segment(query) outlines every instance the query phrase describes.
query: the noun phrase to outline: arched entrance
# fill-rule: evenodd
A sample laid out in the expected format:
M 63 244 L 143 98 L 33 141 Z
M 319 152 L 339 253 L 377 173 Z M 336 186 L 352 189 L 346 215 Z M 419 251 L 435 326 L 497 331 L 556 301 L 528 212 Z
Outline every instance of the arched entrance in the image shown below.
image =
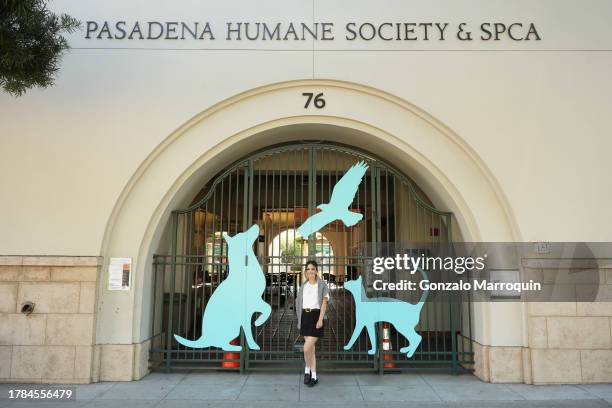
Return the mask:
M 493 172 L 468 142 L 438 119 L 406 100 L 382 90 L 360 84 L 333 80 L 298 80 L 265 85 L 233 96 L 198 113 L 175 130 L 141 163 L 122 191 L 109 218 L 100 252 L 105 262 L 100 274 L 100 281 L 108 280 L 108 262 L 113 257 L 132 257 L 134 290 L 124 293 L 113 292 L 100 285 L 97 295 L 96 348 L 102 355 L 115 356 L 118 352 L 126 362 L 120 374 L 101 378 L 140 378 L 148 372 L 153 315 L 162 311 L 153 309 L 153 254 L 170 254 L 171 213 L 176 209 L 189 207 L 205 180 L 210 180 L 230 163 L 272 144 L 301 141 L 316 136 L 331 142 L 346 142 L 365 151 L 374 152 L 405 174 L 409 174 L 436 207 L 453 212 L 452 237 L 470 241 L 522 241 L 521 234 L 508 201 Z M 490 346 L 523 347 L 528 344 L 526 309 L 519 303 L 473 303 L 472 328 L 477 374 L 486 379 L 489 359 L 485 348 Z M 323 111 L 304 111 L 301 94 L 314 88 L 332 98 Z
M 391 327 L 388 337 L 392 348 L 383 353 L 383 327 L 377 327 L 378 354 L 368 355 L 369 343 L 365 330 L 351 350 L 343 350 L 355 326 L 355 306 L 351 294 L 344 289 L 344 282 L 365 274 L 365 266 L 371 256 L 370 246 L 393 242 L 442 243 L 452 240 L 451 213 L 436 209 L 412 179 L 376 155 L 345 145 L 315 141 L 291 143 L 263 149 L 240 159 L 209 180 L 186 208 L 172 211 L 171 245 L 168 252 L 155 254 L 153 284 L 154 289 L 151 357 L 154 367 L 175 368 L 219 369 L 229 356 L 219 349 L 191 349 L 178 344 L 173 337 L 174 333 L 191 340 L 201 335 L 202 313 L 211 295 L 227 275 L 227 248 L 221 236 L 225 233 L 232 236 L 257 223 L 261 232 L 255 250 L 266 278 L 265 300 L 273 307 L 271 317 L 263 326 L 252 328 L 261 350 L 248 350 L 242 335 L 235 340 L 244 347 L 241 353 L 230 356 L 245 371 L 283 364 L 292 367 L 301 362 L 299 331 L 296 327 L 294 298 L 302 279 L 302 266 L 307 259 L 316 258 L 321 266 L 322 277 L 330 284 L 334 301 L 329 308 L 326 334 L 318 348 L 322 366 L 334 369 L 376 370 L 380 371 L 434 367 L 455 371 L 473 364 L 470 306 L 459 299 L 456 303 L 432 301 L 425 305 L 417 330 L 424 339 L 411 360 L 398 351 L 407 341 Z M 354 228 L 347 228 L 335 221 L 309 237 L 296 236 L 296 230 L 306 218 L 315 213 L 317 204 L 329 201 L 333 187 L 351 165 L 360 160 L 364 161 L 370 166 L 350 207 L 365 216 Z

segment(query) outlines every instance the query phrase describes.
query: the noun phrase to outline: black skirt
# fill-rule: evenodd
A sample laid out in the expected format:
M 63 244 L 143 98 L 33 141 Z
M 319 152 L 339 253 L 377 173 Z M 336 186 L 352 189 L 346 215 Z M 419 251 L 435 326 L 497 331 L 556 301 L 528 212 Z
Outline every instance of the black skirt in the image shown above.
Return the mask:
M 304 309 L 302 309 L 300 331 L 300 335 L 305 336 L 322 337 L 324 333 L 324 325 L 318 329 L 316 328 L 316 324 L 319 318 L 320 313 L 320 309 L 312 309 L 308 312 Z

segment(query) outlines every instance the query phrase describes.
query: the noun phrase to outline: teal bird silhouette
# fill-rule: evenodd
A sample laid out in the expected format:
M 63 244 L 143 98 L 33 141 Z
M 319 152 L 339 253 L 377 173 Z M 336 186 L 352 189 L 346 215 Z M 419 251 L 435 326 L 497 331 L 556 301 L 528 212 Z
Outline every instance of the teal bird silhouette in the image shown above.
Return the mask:
M 302 237 L 306 237 L 322 228 L 328 224 L 336 220 L 340 220 L 347 226 L 353 226 L 363 218 L 363 215 L 355 212 L 349 211 L 348 208 L 353 201 L 363 177 L 369 166 L 364 161 L 360 161 L 351 167 L 335 185 L 329 203 L 317 206 L 321 211 L 311 216 L 298 228 L 298 232 Z

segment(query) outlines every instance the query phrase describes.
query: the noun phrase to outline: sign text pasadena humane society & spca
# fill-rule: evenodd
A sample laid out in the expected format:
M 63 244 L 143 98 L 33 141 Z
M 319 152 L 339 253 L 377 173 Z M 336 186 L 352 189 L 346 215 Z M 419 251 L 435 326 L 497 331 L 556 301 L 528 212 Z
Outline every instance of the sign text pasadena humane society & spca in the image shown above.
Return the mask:
M 461 41 L 498 41 L 502 40 L 521 41 L 541 41 L 541 36 L 534 22 L 483 22 L 475 26 L 462 22 L 454 24 L 446 22 L 347 22 L 339 29 L 334 22 L 295 23 L 291 22 L 226 22 L 224 27 L 217 27 L 209 22 L 191 21 L 99 21 L 91 20 L 85 22 L 85 40 L 155 40 L 238 41 L 302 41 L 309 40 L 332 41 L 339 39 L 347 41 L 362 41 L 366 42 L 374 40 L 411 42 L 416 41 L 444 41 L 452 38 Z

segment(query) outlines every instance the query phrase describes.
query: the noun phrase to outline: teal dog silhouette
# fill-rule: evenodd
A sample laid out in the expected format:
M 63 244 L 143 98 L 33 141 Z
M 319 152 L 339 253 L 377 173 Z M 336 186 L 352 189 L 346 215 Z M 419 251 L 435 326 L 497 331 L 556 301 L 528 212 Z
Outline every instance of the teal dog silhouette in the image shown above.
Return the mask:
M 409 345 L 400 349 L 401 353 L 407 353 L 407 357 L 412 357 L 420 343 L 422 337 L 415 331 L 415 327 L 419 323 L 421 310 L 427 297 L 428 291 L 423 292 L 418 303 L 413 304 L 392 298 L 384 297 L 368 299 L 360 276 L 355 280 L 345 282 L 344 287 L 352 293 L 356 307 L 356 324 L 351 338 L 348 343 L 344 346 L 344 350 L 349 350 L 358 338 L 364 327 L 366 328 L 371 344 L 368 354 L 373 355 L 376 351 L 375 322 L 389 322 L 409 341 Z M 423 275 L 427 280 L 425 272 L 419 269 Z
M 256 223 L 246 231 L 235 235 L 231 237 L 224 232 L 223 237 L 228 246 L 229 272 L 227 277 L 217 288 L 213 293 L 206 306 L 202 320 L 202 336 L 194 341 L 185 339 L 175 334 L 176 342 L 191 348 L 218 347 L 226 351 L 240 351 L 242 346 L 230 344 L 240 333 L 242 327 L 249 348 L 256 350 L 261 349 L 253 337 L 251 325 L 253 313 L 261 313 L 254 323 L 258 327 L 269 318 L 271 311 L 271 306 L 262 299 L 262 295 L 265 290 L 266 282 L 261 268 L 253 250 L 253 245 L 259 234 L 259 227 Z

